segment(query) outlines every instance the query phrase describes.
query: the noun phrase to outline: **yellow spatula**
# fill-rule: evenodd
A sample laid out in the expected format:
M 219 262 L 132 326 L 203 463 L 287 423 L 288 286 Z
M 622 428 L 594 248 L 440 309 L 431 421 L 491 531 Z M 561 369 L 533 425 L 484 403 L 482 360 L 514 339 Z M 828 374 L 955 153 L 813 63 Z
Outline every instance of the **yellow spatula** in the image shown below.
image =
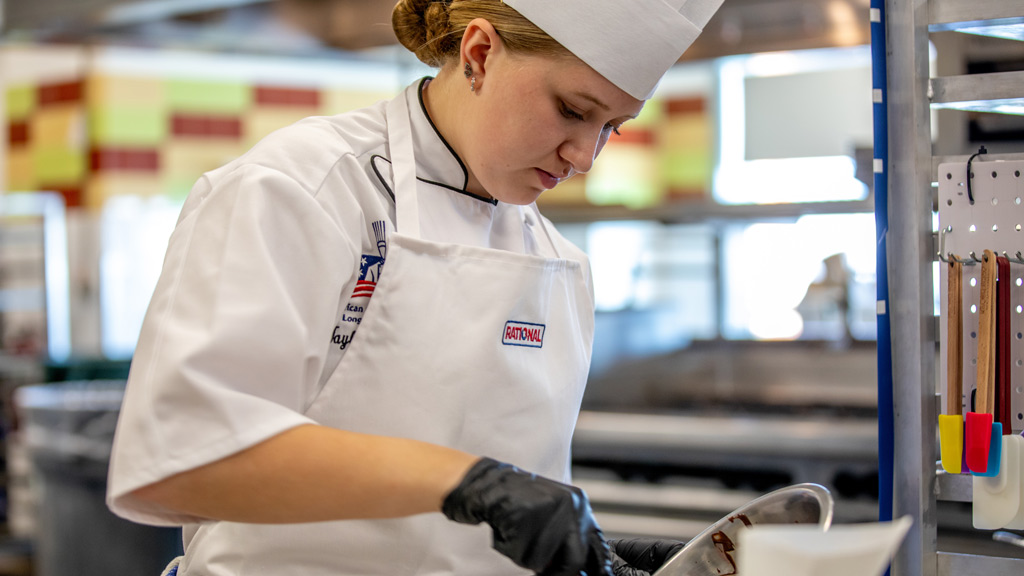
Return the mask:
M 947 282 L 947 369 L 946 414 L 939 415 L 940 449 L 942 468 L 949 473 L 958 474 L 962 472 L 963 445 L 962 386 L 962 264 L 954 254 L 950 259 Z

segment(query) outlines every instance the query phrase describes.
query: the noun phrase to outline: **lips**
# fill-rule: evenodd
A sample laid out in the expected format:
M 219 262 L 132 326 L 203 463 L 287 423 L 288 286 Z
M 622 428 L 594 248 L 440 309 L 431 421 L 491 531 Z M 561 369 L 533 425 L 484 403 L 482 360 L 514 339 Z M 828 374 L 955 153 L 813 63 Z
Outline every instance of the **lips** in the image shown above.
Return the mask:
M 562 179 L 544 170 L 537 168 L 535 170 L 539 177 L 540 182 L 544 189 L 550 189 L 555 187 L 560 181 Z

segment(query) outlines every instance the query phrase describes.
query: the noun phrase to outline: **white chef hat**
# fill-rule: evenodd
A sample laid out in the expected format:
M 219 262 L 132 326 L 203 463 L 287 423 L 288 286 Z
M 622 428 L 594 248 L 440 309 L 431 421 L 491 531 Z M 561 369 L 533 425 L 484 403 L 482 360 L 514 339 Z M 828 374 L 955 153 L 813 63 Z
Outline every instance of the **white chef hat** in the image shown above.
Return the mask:
M 637 99 L 646 100 L 652 95 L 660 79 L 694 41 L 724 0 L 503 0 L 510 6 L 611 82 Z

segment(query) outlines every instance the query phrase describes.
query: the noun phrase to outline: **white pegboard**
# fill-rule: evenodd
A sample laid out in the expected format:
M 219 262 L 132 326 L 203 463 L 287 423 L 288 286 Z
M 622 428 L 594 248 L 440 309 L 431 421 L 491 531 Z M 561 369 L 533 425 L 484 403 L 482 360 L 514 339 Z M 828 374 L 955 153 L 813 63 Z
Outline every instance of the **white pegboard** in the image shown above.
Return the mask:
M 1024 430 L 1024 314 L 1024 161 L 984 161 L 980 155 L 972 163 L 971 193 L 975 203 L 969 202 L 965 162 L 941 164 L 938 170 L 939 248 L 944 259 L 952 252 L 962 259 L 972 260 L 972 254 L 980 259 L 985 248 L 1010 259 L 1012 308 L 1011 315 L 1011 416 L 1014 433 Z M 965 413 L 969 407 L 967 403 L 976 384 L 978 315 L 977 308 L 980 298 L 980 264 L 963 266 L 963 396 L 960 403 Z M 940 354 L 942 406 L 945 413 L 946 400 L 947 292 L 948 264 L 940 266 Z

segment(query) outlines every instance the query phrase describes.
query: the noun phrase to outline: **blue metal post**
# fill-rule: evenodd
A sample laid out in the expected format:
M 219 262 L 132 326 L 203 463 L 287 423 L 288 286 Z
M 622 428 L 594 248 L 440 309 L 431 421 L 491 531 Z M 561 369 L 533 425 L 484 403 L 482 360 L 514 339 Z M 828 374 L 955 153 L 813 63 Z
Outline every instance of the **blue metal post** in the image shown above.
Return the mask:
M 888 151 L 887 86 L 885 0 L 870 0 L 873 97 L 874 158 L 873 180 L 876 232 L 877 357 L 879 488 L 879 521 L 890 521 L 893 515 L 894 417 L 891 336 L 890 332 L 887 258 L 888 212 Z

